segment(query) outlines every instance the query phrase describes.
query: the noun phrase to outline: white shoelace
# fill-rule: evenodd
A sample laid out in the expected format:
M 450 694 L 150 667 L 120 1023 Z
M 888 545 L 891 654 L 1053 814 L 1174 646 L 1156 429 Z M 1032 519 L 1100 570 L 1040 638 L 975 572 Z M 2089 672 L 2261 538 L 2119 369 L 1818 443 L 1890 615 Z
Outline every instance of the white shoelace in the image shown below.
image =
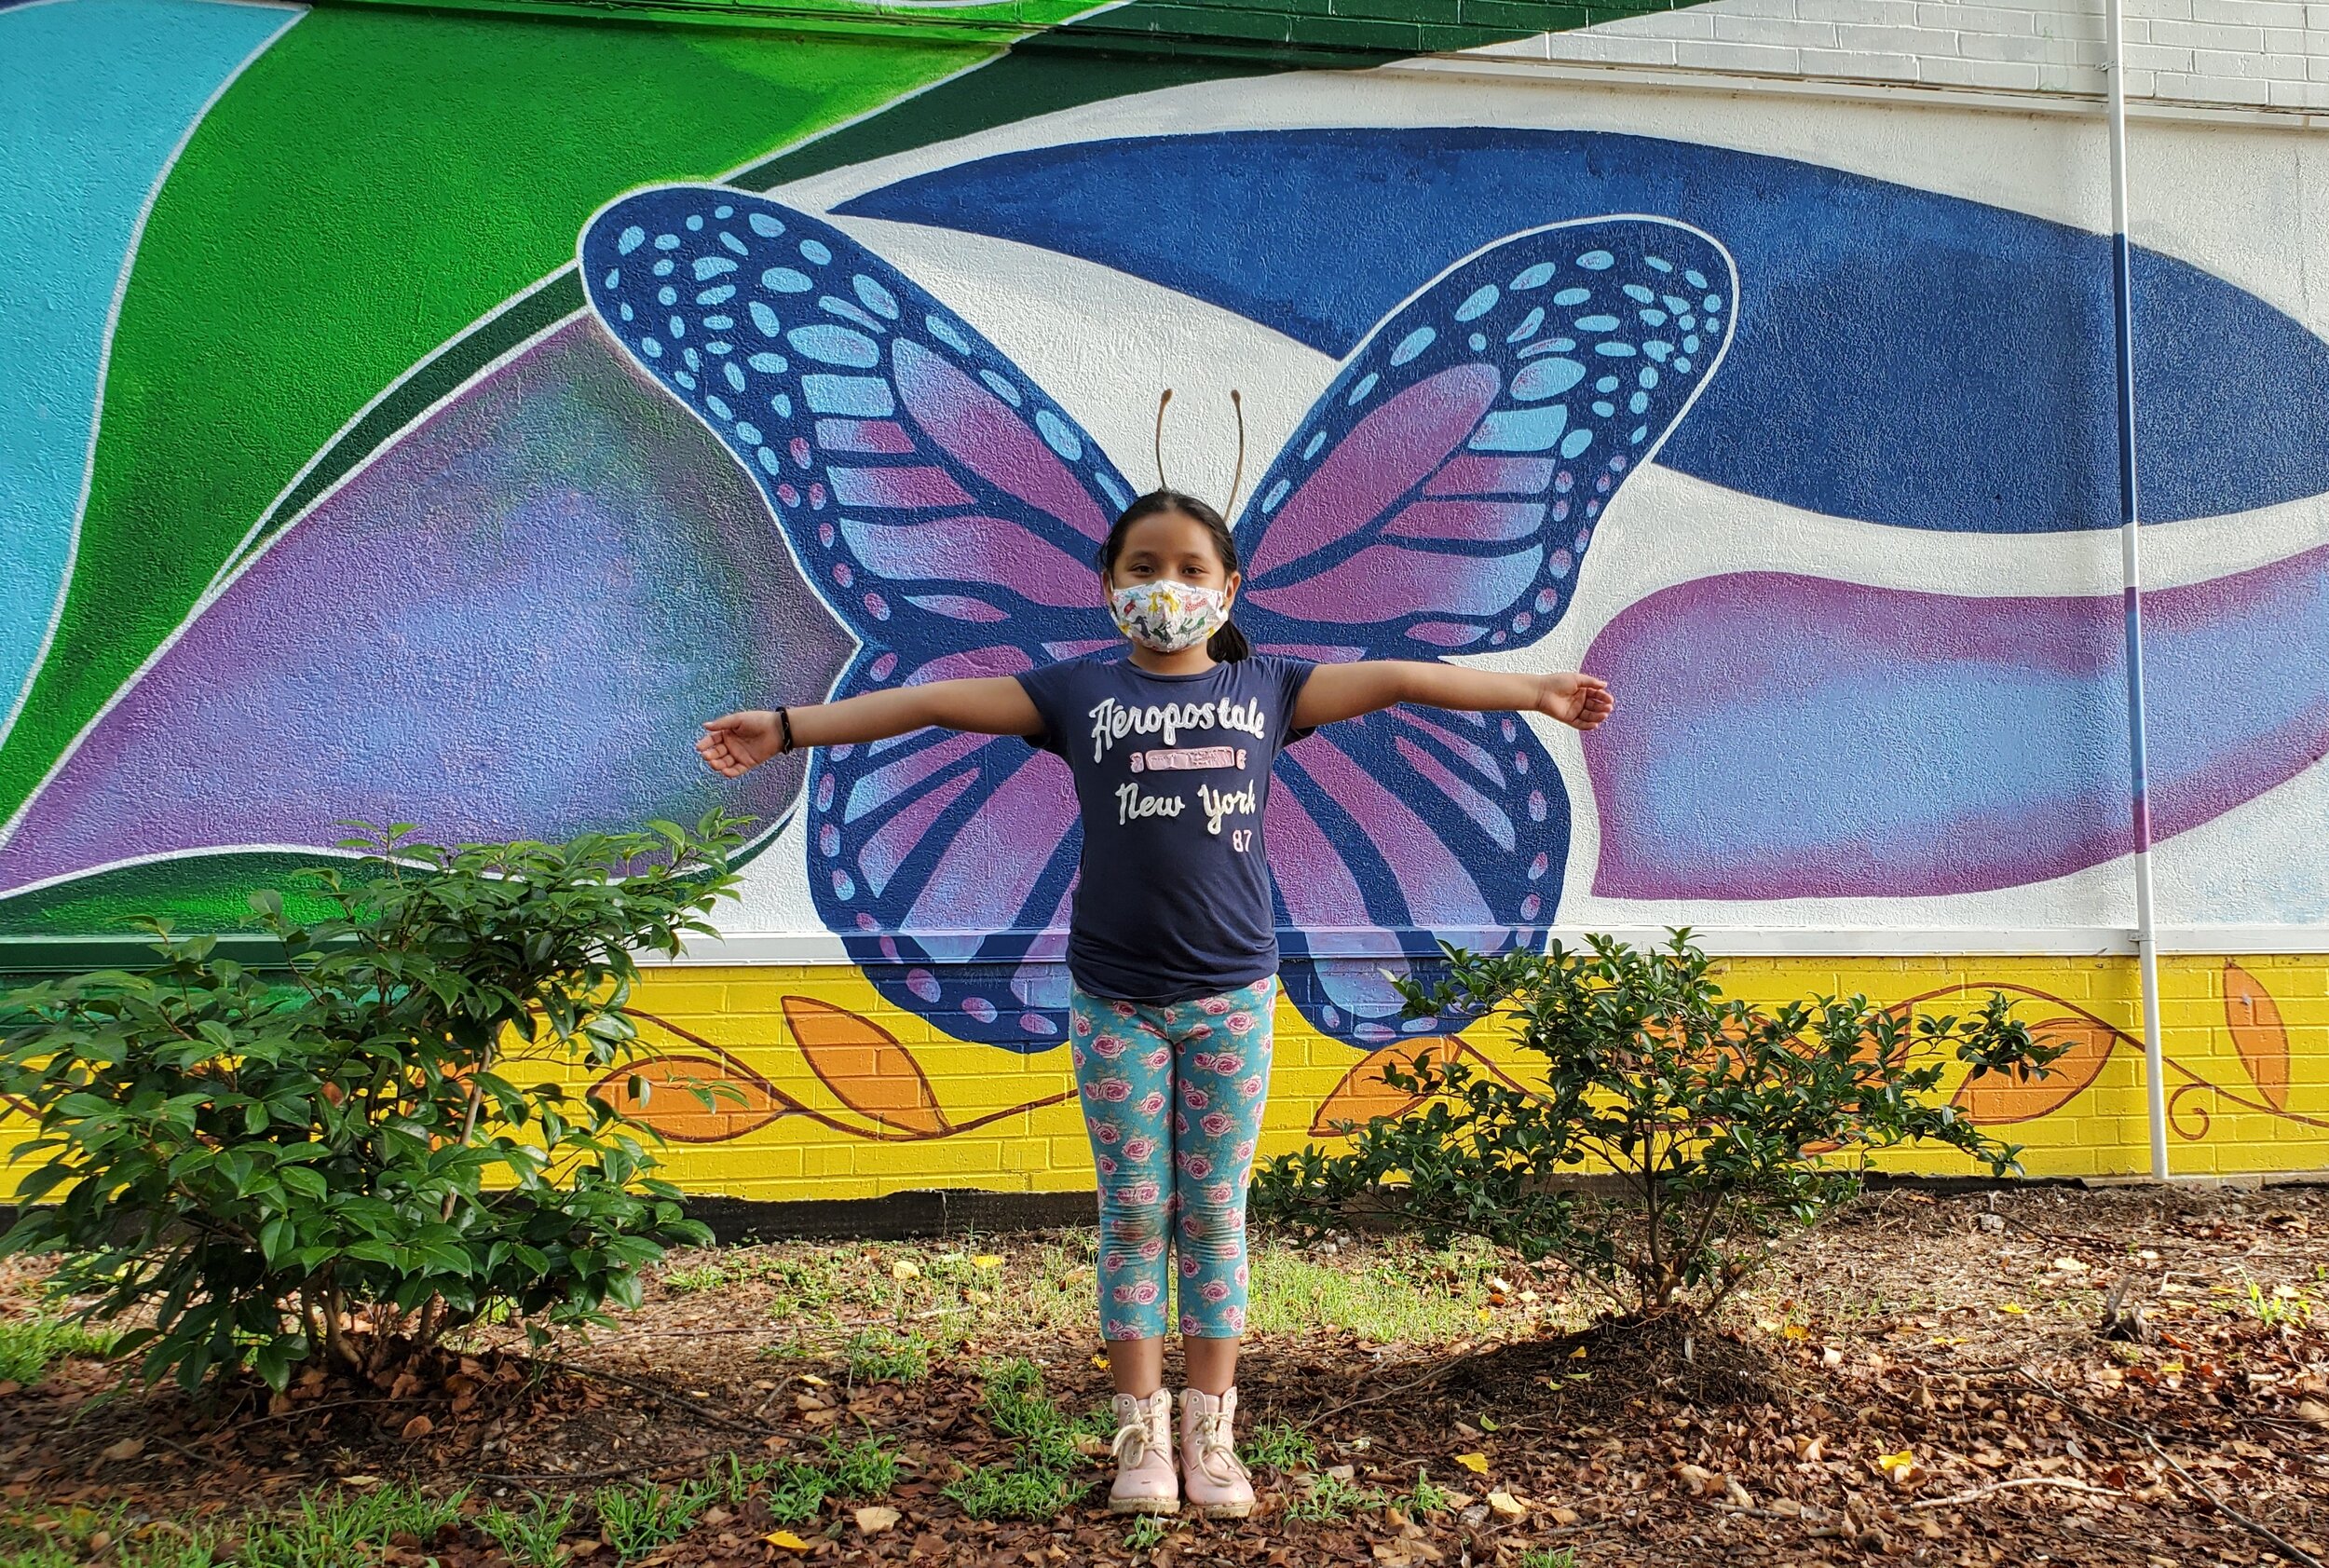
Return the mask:
M 1170 1452 L 1169 1438 L 1162 1443 L 1158 1441 L 1156 1426 L 1168 1426 L 1160 1411 L 1153 1414 L 1144 1413 L 1133 1422 L 1119 1427 L 1111 1443 L 1111 1455 L 1122 1468 L 1138 1467 L 1151 1452 Z
M 1234 1480 L 1250 1479 L 1249 1472 L 1237 1456 L 1229 1431 L 1229 1421 L 1224 1413 L 1217 1410 L 1202 1412 L 1198 1418 L 1195 1434 L 1198 1465 L 1216 1484 L 1229 1485 Z

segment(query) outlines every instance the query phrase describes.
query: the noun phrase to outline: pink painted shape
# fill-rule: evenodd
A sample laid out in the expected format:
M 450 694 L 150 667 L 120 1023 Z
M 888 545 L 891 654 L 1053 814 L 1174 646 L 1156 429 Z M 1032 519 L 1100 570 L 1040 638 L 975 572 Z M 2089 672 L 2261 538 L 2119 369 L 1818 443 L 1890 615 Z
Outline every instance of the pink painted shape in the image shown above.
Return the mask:
M 1387 545 L 1371 545 L 1329 570 L 1285 587 L 1246 591 L 1259 606 L 1293 619 L 1329 623 L 1379 623 L 1419 613 L 1494 617 L 1517 601 L 1534 581 L 1544 558 L 1543 549 L 1534 546 L 1499 557 L 1454 556 Z
M 1410 538 L 1482 541 L 1508 541 L 1530 537 L 1541 525 L 1546 508 L 1541 503 L 1477 501 L 1417 501 L 1403 509 L 1383 529 L 1386 534 Z
M 1023 417 L 948 361 L 909 339 L 899 338 L 892 346 L 896 387 L 907 414 L 941 450 L 981 478 L 1097 542 L 1105 538 L 1110 523 L 1076 476 Z
M 1472 785 L 1457 777 L 1435 757 L 1402 735 L 1394 739 L 1395 750 L 1506 852 L 1513 851 L 1518 836 L 1509 814 Z
M 921 665 L 902 679 L 899 685 L 908 687 L 944 680 L 1016 675 L 1034 668 L 1034 661 L 1021 649 L 1005 646 L 996 646 L 941 655 Z
M 1079 562 L 1015 522 L 972 514 L 933 523 L 891 525 L 849 519 L 841 523 L 841 532 L 866 567 L 893 581 L 939 579 L 992 583 L 1011 589 L 1033 603 L 1057 607 L 1096 606 L 1101 595 L 1096 568 Z
M 1502 384 L 1498 371 L 1486 364 L 1469 364 L 1448 369 L 1395 395 L 1358 422 L 1268 521 L 1249 568 L 1248 577 L 1259 579 L 1367 527 L 1460 447 L 1495 399 Z
M 838 418 L 818 418 L 814 427 L 817 443 L 827 450 L 900 456 L 910 455 L 916 450 L 909 433 L 895 421 Z
M 1423 491 L 1426 496 L 1528 496 L 1540 494 L 1550 484 L 1557 469 L 1554 460 L 1543 458 L 1475 455 L 1465 454 L 1451 459 L 1434 476 Z
M 952 620 L 974 623 L 991 623 L 1008 619 L 1007 612 L 987 602 L 962 595 L 947 594 L 906 595 L 906 602 L 933 614 Z
M 1389 710 L 1395 719 L 1434 736 L 1501 788 L 1506 784 L 1503 770 L 1492 754 L 1473 740 L 1434 721 L 1419 716 L 1410 706 L 1400 705 Z
M 946 809 L 976 780 L 975 770 L 966 770 L 906 804 L 886 823 L 868 837 L 858 854 L 858 865 L 869 888 L 877 895 L 882 893 L 898 868 L 925 838 Z
M 1356 879 L 1291 789 L 1273 790 L 1265 812 L 1265 829 L 1277 886 L 1295 926 L 1313 929 L 1358 930 L 1374 926 Z
M 1419 928 L 1482 930 L 1500 924 L 1459 860 L 1423 820 L 1323 733 L 1284 755 L 1356 821 L 1366 825 L 1371 843 L 1391 867 L 1413 924 Z
M 1066 763 L 1049 753 L 1035 752 L 995 789 L 956 833 L 922 893 L 900 922 L 903 933 L 941 932 L 990 933 L 1015 929 L 1026 902 L 1053 858 L 1060 853 L 1077 819 L 1077 804 Z
M 980 734 L 958 734 L 932 740 L 895 761 L 868 772 L 852 784 L 843 816 L 844 822 L 854 823 L 952 763 L 969 757 L 998 738 Z M 943 735 L 944 731 L 921 731 L 926 735 Z
M 1476 642 L 1488 634 L 1486 625 L 1433 620 L 1418 622 L 1407 629 L 1409 636 L 1435 647 L 1462 648 Z
M 843 506 L 884 510 L 923 511 L 971 505 L 973 499 L 944 469 L 929 466 L 901 466 L 886 468 L 855 469 L 836 467 L 827 470 L 836 499 Z

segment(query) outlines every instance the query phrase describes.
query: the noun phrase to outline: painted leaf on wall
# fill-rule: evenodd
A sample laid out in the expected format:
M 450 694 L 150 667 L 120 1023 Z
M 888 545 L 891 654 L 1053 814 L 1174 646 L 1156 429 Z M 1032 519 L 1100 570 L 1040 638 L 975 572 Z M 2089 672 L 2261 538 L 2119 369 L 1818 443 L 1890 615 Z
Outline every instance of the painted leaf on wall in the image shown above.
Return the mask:
M 919 1063 L 890 1032 L 872 1020 L 842 1007 L 806 997 L 787 995 L 781 1000 L 785 1018 L 813 1072 L 844 1104 L 883 1125 L 927 1136 L 939 1136 L 953 1130 Z
M 2277 1111 L 2286 1111 L 2290 1079 L 2290 1044 L 2287 1031 L 2278 1002 L 2259 980 L 2235 961 L 2227 960 L 2225 966 L 2225 1006 L 2228 1029 L 2245 1068 L 2265 1100 Z
M 2021 1079 L 1991 1073 L 1963 1083 L 1952 1102 L 1969 1121 L 1984 1125 L 2033 1121 L 2057 1111 L 2091 1086 L 2124 1033 L 2091 1015 L 2077 1009 L 2071 1014 L 2031 1023 L 2032 1033 L 2042 1040 L 2071 1045 L 2044 1078 Z
M 1399 1116 L 1422 1104 L 1427 1097 L 1409 1093 L 1387 1083 L 1382 1075 L 1386 1067 L 1410 1068 L 1419 1056 L 1437 1067 L 1453 1060 L 1462 1049 L 1458 1040 L 1443 1038 L 1404 1041 L 1375 1049 L 1357 1061 L 1318 1105 L 1309 1130 L 1313 1136 L 1335 1136 L 1342 1123 L 1360 1125 L 1381 1118 Z
M 611 1105 L 675 1142 L 701 1143 L 724 1142 L 754 1131 L 800 1109 L 787 1097 L 742 1063 L 723 1056 L 673 1055 L 621 1065 L 606 1073 L 592 1091 Z

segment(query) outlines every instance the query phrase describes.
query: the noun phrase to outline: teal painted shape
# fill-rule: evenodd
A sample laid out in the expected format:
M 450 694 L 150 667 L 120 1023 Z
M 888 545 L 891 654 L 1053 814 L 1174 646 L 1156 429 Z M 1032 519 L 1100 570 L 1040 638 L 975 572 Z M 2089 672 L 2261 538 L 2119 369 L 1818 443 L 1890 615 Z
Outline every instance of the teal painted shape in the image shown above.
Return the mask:
M 184 140 L 223 85 L 304 12 L 290 7 L 213 3 L 210 0 L 43 0 L 0 10 L 0 733 L 5 733 L 41 656 L 70 567 L 115 304 L 149 202 Z

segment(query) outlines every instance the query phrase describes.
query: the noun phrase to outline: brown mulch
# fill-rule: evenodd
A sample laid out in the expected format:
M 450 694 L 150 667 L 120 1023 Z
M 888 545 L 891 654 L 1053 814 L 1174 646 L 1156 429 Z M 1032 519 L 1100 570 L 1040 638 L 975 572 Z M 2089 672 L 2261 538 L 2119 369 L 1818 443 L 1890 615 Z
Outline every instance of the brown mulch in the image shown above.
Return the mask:
M 771 1544 L 756 1499 L 630 1568 L 775 1561 L 963 1563 L 1519 1564 L 1528 1553 L 1568 1548 L 1583 1564 L 2028 1564 L 2329 1563 L 2329 1187 L 2255 1191 L 2025 1189 L 1966 1195 L 1895 1189 L 1861 1201 L 1821 1232 L 1785 1242 L 1764 1279 L 1712 1329 L 1692 1336 L 1604 1324 L 1572 1333 L 1532 1331 L 1577 1287 L 1556 1268 L 1511 1267 L 1479 1341 L 1420 1348 L 1329 1332 L 1251 1340 L 1241 1377 L 1241 1426 L 1283 1420 L 1309 1432 L 1326 1466 L 1360 1487 L 1404 1493 L 1421 1467 L 1453 1498 L 1437 1512 L 1375 1507 L 1344 1522 L 1290 1520 L 1284 1507 L 1308 1482 L 1265 1469 L 1262 1508 L 1243 1523 L 1178 1520 L 1153 1550 L 1130 1550 L 1124 1524 L 1087 1500 L 1050 1523 L 974 1522 L 941 1492 L 959 1466 L 1009 1457 L 977 1409 L 981 1360 L 1018 1353 L 1044 1365 L 1047 1390 L 1071 1413 L 1107 1398 L 1093 1343 L 989 1334 L 936 1359 L 927 1381 L 851 1387 L 840 1360 L 764 1356 L 791 1332 L 745 1289 L 676 1294 L 658 1288 L 620 1330 L 529 1357 L 484 1343 L 374 1387 L 316 1379 L 282 1398 L 246 1388 L 200 1404 L 172 1390 L 123 1391 L 113 1368 L 71 1360 L 33 1389 L 0 1388 L 0 1490 L 20 1513 L 125 1504 L 130 1519 L 237 1516 L 323 1485 L 472 1486 L 474 1500 L 701 1475 L 715 1457 L 815 1452 L 826 1434 L 881 1433 L 910 1463 L 871 1535 L 842 1504 L 797 1532 L 807 1551 Z M 489 1568 L 500 1556 L 467 1529 L 399 1551 L 385 1567 Z M 1040 1238 L 983 1240 L 1016 1265 Z M 591 1565 L 614 1563 L 583 1532 L 572 1541 Z

